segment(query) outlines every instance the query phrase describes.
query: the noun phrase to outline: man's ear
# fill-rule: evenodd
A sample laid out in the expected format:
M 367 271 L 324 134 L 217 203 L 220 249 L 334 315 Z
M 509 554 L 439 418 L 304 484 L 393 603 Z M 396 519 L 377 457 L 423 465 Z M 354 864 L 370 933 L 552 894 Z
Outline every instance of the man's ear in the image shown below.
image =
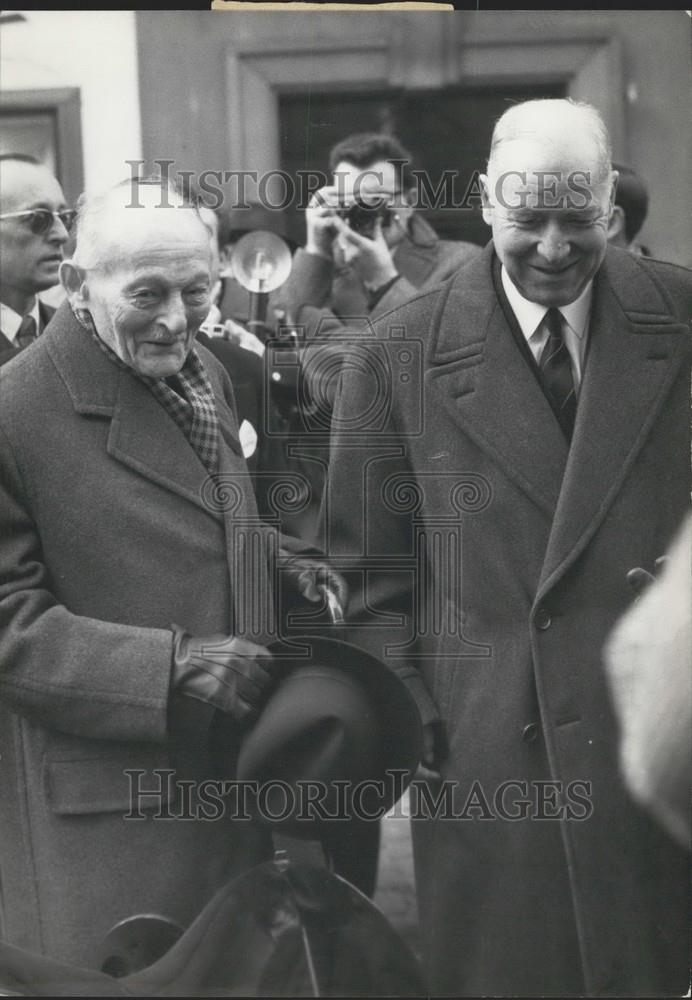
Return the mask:
M 76 308 L 86 308 L 88 301 L 88 290 L 86 286 L 84 272 L 70 260 L 65 260 L 60 264 L 59 271 L 59 279 L 62 286 L 71 305 Z
M 493 217 L 493 205 L 490 193 L 490 183 L 487 175 L 481 174 L 478 177 L 480 188 L 482 207 L 482 212 L 483 218 L 486 224 L 491 225 Z
M 619 177 L 619 174 L 617 170 L 612 170 L 611 173 L 610 206 L 611 213 L 615 206 L 615 199 Z
M 615 204 L 612 208 L 608 226 L 607 237 L 608 241 L 617 246 L 626 246 L 625 229 L 625 213 L 622 207 Z

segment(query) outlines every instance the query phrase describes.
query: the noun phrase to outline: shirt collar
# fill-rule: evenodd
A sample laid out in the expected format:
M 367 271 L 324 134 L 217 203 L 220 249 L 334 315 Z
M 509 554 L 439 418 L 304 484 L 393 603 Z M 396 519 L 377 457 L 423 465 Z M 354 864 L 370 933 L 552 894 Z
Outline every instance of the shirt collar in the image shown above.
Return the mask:
M 512 281 L 503 265 L 501 271 L 502 284 L 510 304 L 525 337 L 529 341 L 542 321 L 547 311 L 547 307 L 528 300 L 521 294 Z M 587 331 L 593 292 L 593 281 L 590 281 L 579 297 L 573 302 L 567 305 L 558 307 L 568 325 L 579 339 L 583 338 Z
M 0 329 L 10 342 L 14 343 L 17 334 L 24 317 L 16 312 L 4 303 L 0 303 Z M 40 333 L 39 304 L 39 299 L 35 297 L 33 307 L 25 314 L 33 317 L 36 323 L 36 328 Z

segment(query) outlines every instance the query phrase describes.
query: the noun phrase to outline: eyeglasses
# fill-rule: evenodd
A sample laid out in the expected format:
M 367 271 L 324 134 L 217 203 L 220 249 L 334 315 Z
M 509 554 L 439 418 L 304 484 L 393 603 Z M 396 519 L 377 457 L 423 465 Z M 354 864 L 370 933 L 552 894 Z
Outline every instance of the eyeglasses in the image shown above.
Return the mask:
M 76 210 L 62 210 L 58 212 L 52 212 L 46 209 L 30 210 L 4 214 L 0 215 L 0 219 L 19 218 L 24 218 L 28 220 L 28 225 L 34 235 L 45 235 L 50 231 L 57 217 L 69 233 L 73 227 L 77 214 Z

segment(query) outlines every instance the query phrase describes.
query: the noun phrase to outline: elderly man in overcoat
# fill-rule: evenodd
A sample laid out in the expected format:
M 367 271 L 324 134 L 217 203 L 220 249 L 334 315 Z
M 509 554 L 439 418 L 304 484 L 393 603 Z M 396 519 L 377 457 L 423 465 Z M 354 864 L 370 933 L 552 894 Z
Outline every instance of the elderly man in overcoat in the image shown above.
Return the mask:
M 233 778 L 233 751 L 271 689 L 273 665 L 264 645 L 276 634 L 272 564 L 276 532 L 260 523 L 240 443 L 231 384 L 221 365 L 193 339 L 210 308 L 210 237 L 196 209 L 159 184 L 120 186 L 82 205 L 74 258 L 60 266 L 67 297 L 44 335 L 2 369 L 0 385 L 0 888 L 3 936 L 9 943 L 84 966 L 96 962 L 103 936 L 118 922 L 135 914 L 156 912 L 185 928 L 225 881 L 270 856 L 271 844 L 239 805 L 204 802 L 199 782 Z
M 427 725 L 426 780 L 412 790 L 414 851 L 425 962 L 433 995 L 663 995 L 684 992 L 688 987 L 687 856 L 626 793 L 618 765 L 618 732 L 602 659 L 604 639 L 633 596 L 626 574 L 634 567 L 650 569 L 672 540 L 688 504 L 690 314 L 692 275 L 685 269 L 606 247 L 615 181 L 605 127 L 593 107 L 552 100 L 515 105 L 497 122 L 484 187 L 484 213 L 494 240 L 456 276 L 383 317 L 350 371 L 344 373 L 333 419 L 333 443 L 326 511 L 331 552 L 352 568 L 354 588 L 350 614 L 362 645 L 387 656 L 416 692 Z

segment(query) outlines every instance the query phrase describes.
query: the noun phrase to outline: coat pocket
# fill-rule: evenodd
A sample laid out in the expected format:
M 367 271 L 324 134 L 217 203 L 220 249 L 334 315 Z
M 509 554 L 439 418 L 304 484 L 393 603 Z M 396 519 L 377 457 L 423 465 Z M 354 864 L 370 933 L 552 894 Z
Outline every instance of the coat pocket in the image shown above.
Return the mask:
M 135 755 L 131 753 L 91 756 L 85 752 L 83 756 L 56 756 L 43 758 L 43 784 L 48 805 L 52 812 L 58 815 L 80 815 L 110 812 L 126 813 L 157 810 L 175 797 L 174 773 L 167 753 L 159 748 L 153 752 L 149 747 L 145 753 Z

